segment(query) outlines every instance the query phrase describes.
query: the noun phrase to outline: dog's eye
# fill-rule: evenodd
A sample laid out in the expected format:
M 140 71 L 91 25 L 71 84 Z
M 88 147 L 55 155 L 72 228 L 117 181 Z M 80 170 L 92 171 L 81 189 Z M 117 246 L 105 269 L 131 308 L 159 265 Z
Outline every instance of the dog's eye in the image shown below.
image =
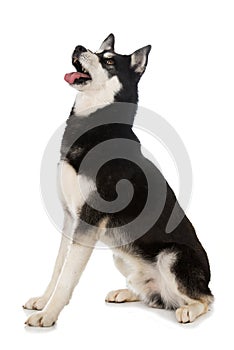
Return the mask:
M 105 63 L 108 65 L 114 65 L 114 63 L 115 63 L 113 59 L 109 59 L 105 60 Z

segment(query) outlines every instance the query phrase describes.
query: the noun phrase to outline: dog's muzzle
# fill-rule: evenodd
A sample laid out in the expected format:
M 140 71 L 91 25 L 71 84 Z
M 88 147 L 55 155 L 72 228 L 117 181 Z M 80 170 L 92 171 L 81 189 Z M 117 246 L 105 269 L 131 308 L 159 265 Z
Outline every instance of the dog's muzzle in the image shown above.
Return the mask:
M 83 66 L 80 61 L 81 54 L 82 54 L 88 51 L 86 48 L 80 45 L 78 45 L 75 49 L 72 55 L 72 63 L 75 68 L 76 68 L 77 72 L 67 73 L 64 78 L 69 84 L 83 84 L 92 79 L 89 73 Z

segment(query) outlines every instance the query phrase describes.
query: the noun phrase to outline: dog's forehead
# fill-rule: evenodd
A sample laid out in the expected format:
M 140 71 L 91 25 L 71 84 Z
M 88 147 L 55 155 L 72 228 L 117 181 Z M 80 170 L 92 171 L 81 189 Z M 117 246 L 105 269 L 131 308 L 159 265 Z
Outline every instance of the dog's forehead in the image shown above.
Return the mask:
M 105 51 L 107 50 L 99 51 L 99 50 L 94 53 L 96 54 L 98 54 L 96 55 L 101 56 L 105 58 L 111 58 L 117 55 L 115 52 L 111 51 Z
M 115 56 L 116 54 L 112 52 L 104 52 L 103 55 L 104 58 L 111 58 Z
M 108 59 L 115 58 L 117 60 L 122 60 L 124 58 L 129 57 L 126 55 L 122 55 L 113 51 L 104 50 L 101 52 L 98 51 L 94 53 L 101 59 Z

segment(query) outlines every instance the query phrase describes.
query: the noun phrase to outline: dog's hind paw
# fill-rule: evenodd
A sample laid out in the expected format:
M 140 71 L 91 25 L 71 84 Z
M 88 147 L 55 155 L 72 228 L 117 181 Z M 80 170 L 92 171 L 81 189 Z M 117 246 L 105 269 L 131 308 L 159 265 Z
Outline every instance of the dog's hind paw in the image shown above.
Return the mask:
M 192 322 L 198 317 L 203 314 L 207 312 L 208 308 L 208 306 L 206 303 L 198 302 L 194 302 L 194 303 L 187 305 L 182 306 L 176 310 L 176 317 L 178 322 L 183 323 L 187 323 Z
M 33 297 L 35 298 L 30 298 L 23 306 L 24 309 L 35 310 L 42 310 L 45 306 L 48 300 L 46 298 L 40 297 Z
M 139 300 L 136 295 L 129 290 L 127 289 L 122 289 L 118 290 L 112 291 L 108 293 L 105 299 L 106 302 L 115 303 L 121 303 L 126 302 L 139 301 Z

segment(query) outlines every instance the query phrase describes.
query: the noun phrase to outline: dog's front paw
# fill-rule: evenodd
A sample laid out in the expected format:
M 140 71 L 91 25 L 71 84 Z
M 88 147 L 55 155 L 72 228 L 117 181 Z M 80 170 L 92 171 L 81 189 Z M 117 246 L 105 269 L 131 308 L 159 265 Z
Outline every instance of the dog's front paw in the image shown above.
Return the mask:
M 26 325 L 36 327 L 50 327 L 54 325 L 57 319 L 53 314 L 47 312 L 41 311 L 43 312 L 34 313 L 29 317 L 25 323 Z
M 35 310 L 42 310 L 45 306 L 48 300 L 46 298 L 40 297 L 33 297 L 35 298 L 30 298 L 23 306 L 24 309 Z

